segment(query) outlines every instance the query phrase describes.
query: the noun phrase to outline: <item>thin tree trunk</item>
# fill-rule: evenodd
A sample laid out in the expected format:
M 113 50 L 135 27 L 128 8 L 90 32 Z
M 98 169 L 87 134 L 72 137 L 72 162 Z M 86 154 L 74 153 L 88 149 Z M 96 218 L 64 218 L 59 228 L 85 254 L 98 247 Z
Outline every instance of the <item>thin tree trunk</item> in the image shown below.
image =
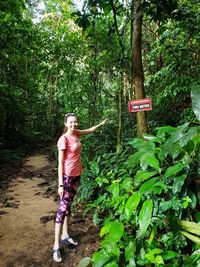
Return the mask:
M 133 9 L 133 14 L 134 20 L 133 24 L 132 45 L 132 52 L 133 80 L 135 92 L 135 98 L 138 99 L 142 99 L 145 97 L 144 88 L 144 78 L 142 60 L 142 52 L 141 48 L 142 36 L 142 22 L 143 16 L 141 8 L 141 0 L 134 0 L 132 1 Z M 148 129 L 145 112 L 137 112 L 137 133 L 139 137 L 141 136 L 148 131 Z
M 120 87 L 119 91 L 118 114 L 118 122 L 117 141 L 117 153 L 121 153 L 120 152 L 122 148 L 121 142 L 122 130 L 122 115 L 123 107 L 122 109 L 123 100 L 124 82 L 124 46 L 121 35 L 120 34 L 117 21 L 117 15 L 113 0 L 110 0 L 111 5 L 113 13 L 114 23 L 116 33 L 121 50 L 120 53 Z
M 121 85 L 119 90 L 119 94 L 118 109 L 118 123 L 117 140 L 117 153 L 120 153 L 122 148 L 121 143 L 122 126 L 122 103 L 123 91 L 123 87 L 122 89 L 123 84 L 122 83 L 123 83 L 122 79 L 123 79 L 122 73 L 121 72 Z
M 49 99 L 49 103 L 47 112 L 47 116 L 49 123 L 50 127 L 49 131 L 52 137 L 53 135 L 54 137 L 55 121 L 55 97 L 57 85 L 57 75 L 53 75 L 55 76 L 50 77 L 50 86 Z
M 94 46 L 92 56 L 93 61 L 93 65 L 92 67 L 93 71 L 91 74 L 91 79 L 93 83 L 93 89 L 91 93 L 90 100 L 90 109 L 89 113 L 90 115 L 89 119 L 90 125 L 94 125 L 97 118 L 98 108 L 97 101 L 99 82 L 98 83 L 99 77 L 99 72 L 97 66 L 97 57 L 98 53 L 97 42 L 96 23 L 96 14 L 95 12 L 93 22 L 94 40 Z

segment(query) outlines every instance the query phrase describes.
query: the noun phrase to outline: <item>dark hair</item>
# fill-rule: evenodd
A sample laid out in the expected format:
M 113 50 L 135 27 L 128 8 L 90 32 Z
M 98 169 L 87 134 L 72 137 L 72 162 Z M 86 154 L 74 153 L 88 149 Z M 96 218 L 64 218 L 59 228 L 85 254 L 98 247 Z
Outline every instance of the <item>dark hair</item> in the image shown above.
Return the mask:
M 73 117 L 72 116 L 77 118 L 76 114 L 74 113 L 67 113 L 64 118 L 64 125 L 66 123 L 69 117 Z M 67 130 L 67 128 L 68 127 L 64 126 L 63 134 L 65 134 Z

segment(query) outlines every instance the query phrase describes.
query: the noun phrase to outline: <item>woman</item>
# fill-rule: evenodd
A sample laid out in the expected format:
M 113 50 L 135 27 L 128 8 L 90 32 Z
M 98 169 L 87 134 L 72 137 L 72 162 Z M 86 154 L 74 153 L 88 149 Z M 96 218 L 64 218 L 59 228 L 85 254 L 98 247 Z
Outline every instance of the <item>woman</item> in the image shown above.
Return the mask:
M 62 260 L 59 247 L 59 243 L 77 245 L 78 243 L 70 237 L 68 230 L 69 226 L 70 207 L 74 196 L 78 187 L 82 170 L 82 166 L 80 157 L 81 147 L 79 136 L 92 133 L 101 126 L 105 124 L 106 120 L 103 121 L 99 124 L 88 129 L 82 130 L 77 129 L 78 122 L 77 121 L 77 116 L 73 113 L 69 113 L 65 115 L 65 119 L 64 121 L 65 127 L 63 135 L 60 137 L 57 144 L 58 148 L 58 193 L 60 196 L 60 202 L 56 218 L 55 225 L 55 240 L 53 250 L 53 259 L 57 262 L 61 262 Z M 62 233 L 61 240 L 60 240 L 61 227 L 62 229 Z

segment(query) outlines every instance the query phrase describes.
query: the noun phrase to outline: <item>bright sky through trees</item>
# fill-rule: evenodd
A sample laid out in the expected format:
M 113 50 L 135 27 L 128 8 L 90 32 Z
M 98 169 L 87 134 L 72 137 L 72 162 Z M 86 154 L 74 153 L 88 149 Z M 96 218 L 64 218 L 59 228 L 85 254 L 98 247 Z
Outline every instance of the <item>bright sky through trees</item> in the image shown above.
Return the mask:
M 82 10 L 84 0 L 73 0 L 73 1 L 77 6 L 79 10 Z
M 34 9 L 35 17 L 34 15 L 33 22 L 35 23 L 39 23 L 42 17 L 43 17 L 43 13 L 45 10 L 45 5 L 43 1 L 40 1 L 36 7 Z M 77 7 L 79 11 L 81 11 L 83 7 L 84 0 L 72 0 L 72 3 Z

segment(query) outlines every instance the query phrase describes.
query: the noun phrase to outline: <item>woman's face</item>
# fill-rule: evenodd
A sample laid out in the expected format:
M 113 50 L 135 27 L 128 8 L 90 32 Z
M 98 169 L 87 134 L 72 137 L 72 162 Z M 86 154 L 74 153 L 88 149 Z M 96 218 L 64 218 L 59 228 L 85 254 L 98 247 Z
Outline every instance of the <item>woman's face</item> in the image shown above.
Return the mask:
M 76 116 L 70 116 L 67 118 L 67 122 L 65 124 L 67 127 L 67 129 L 73 132 L 74 131 L 77 129 L 78 124 Z

